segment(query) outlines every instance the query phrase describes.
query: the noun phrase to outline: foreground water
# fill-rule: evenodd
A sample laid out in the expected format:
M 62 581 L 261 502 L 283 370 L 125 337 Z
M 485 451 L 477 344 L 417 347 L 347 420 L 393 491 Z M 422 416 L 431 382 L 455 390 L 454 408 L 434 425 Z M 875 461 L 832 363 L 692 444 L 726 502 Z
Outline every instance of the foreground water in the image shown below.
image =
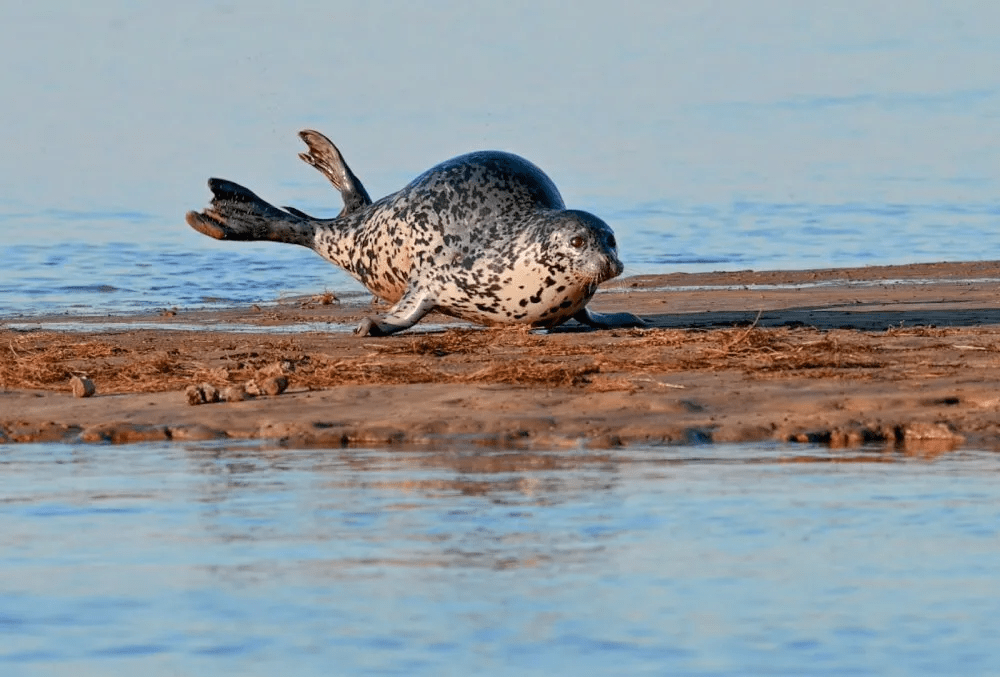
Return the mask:
M 995 581 L 1000 559 L 1000 456 L 969 451 L 927 459 L 874 451 L 838 452 L 805 447 L 737 446 L 648 448 L 623 451 L 535 453 L 467 449 L 379 450 L 307 450 L 214 444 L 105 446 L 35 444 L 0 447 L 0 673 L 7 675 L 540 674 L 828 674 L 891 675 L 985 674 L 1000 671 L 1000 592 Z

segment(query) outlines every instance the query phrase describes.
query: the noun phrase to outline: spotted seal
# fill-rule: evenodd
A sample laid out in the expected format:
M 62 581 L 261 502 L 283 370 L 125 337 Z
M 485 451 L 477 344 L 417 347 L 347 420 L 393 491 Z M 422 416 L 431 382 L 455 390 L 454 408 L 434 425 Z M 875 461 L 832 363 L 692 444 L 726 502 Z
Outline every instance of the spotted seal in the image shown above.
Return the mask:
M 423 173 L 403 189 L 374 202 L 333 143 L 318 131 L 306 130 L 299 133 L 309 149 L 299 157 L 322 173 L 340 191 L 345 206 L 335 219 L 316 219 L 295 208 L 278 209 L 238 184 L 213 177 L 208 184 L 214 196 L 208 210 L 186 214 L 187 224 L 207 236 L 228 240 L 267 240 L 304 245 L 347 271 L 377 296 L 394 304 L 384 316 L 366 318 L 356 330 L 359 335 L 388 335 L 411 327 L 432 310 L 484 325 L 524 324 L 550 328 L 571 319 L 600 328 L 641 326 L 645 321 L 629 313 L 600 314 L 585 308 L 601 283 L 622 273 L 612 229 L 598 217 L 584 211 L 567 210 L 555 185 L 537 166 L 514 154 L 497 151 L 474 152 L 448 160 Z

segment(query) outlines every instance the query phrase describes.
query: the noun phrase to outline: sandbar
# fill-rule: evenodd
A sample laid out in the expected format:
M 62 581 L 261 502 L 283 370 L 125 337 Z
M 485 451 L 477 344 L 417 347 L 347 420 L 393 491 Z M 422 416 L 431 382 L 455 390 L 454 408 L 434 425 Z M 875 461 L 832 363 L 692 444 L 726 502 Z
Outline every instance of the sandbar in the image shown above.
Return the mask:
M 508 448 L 586 449 L 668 444 L 807 443 L 931 455 L 961 448 L 1000 449 L 1000 261 L 789 271 L 751 271 L 633 276 L 607 284 L 591 303 L 597 311 L 628 310 L 650 320 L 647 328 L 599 331 L 569 323 L 552 331 L 475 327 L 434 314 L 413 331 L 386 338 L 358 338 L 349 331 L 362 317 L 376 310 L 367 296 L 327 294 L 247 307 L 209 310 L 164 309 L 157 313 L 117 316 L 3 317 L 0 327 L 0 442 L 126 443 L 175 440 L 264 439 L 287 445 L 358 446 L 466 444 Z M 188 386 L 208 383 L 218 389 L 253 384 L 276 374 L 289 379 L 286 392 L 192 406 L 184 393 Z M 98 392 L 93 397 L 75 398 L 68 383 L 74 375 L 92 379 Z

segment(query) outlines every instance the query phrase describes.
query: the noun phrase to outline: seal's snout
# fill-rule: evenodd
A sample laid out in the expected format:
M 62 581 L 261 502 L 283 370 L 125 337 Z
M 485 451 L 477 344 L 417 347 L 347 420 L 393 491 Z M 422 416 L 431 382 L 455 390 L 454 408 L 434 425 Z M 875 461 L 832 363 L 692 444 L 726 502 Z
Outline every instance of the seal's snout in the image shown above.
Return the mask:
M 622 262 L 616 256 L 611 262 L 611 274 L 608 278 L 620 276 L 624 270 L 624 266 Z
M 613 232 L 605 223 L 602 231 L 604 247 L 607 258 L 607 263 L 603 272 L 601 282 L 617 277 L 622 274 L 624 270 L 624 266 L 618 256 L 617 242 Z
M 600 273 L 598 283 L 601 283 L 619 276 L 624 270 L 624 266 L 618 258 L 612 254 L 612 255 L 608 257 L 607 261 Z

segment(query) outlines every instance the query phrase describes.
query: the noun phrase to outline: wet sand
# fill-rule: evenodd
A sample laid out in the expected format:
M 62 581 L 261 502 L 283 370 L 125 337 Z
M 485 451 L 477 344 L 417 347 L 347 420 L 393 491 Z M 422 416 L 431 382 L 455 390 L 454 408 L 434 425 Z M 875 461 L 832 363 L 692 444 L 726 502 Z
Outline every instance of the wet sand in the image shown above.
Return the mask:
M 317 297 L 222 311 L 169 310 L 149 316 L 5 318 L 0 324 L 0 441 L 123 442 L 228 438 L 269 438 L 301 445 L 381 445 L 455 441 L 516 448 L 589 448 L 639 444 L 780 441 L 819 442 L 835 447 L 869 444 L 915 453 L 934 453 L 960 447 L 1000 448 L 1000 261 L 803 271 L 733 272 L 632 277 L 608 285 L 591 304 L 598 311 L 630 310 L 651 321 L 644 330 L 591 331 L 571 323 L 551 332 L 471 327 L 440 316 L 428 317 L 415 331 L 387 338 L 357 338 L 349 331 L 372 308 L 366 297 Z M 219 390 L 283 374 L 290 384 L 284 394 L 191 406 L 185 388 L 207 382 Z M 98 391 L 93 398 L 74 398 L 68 381 L 75 375 L 90 377 Z

